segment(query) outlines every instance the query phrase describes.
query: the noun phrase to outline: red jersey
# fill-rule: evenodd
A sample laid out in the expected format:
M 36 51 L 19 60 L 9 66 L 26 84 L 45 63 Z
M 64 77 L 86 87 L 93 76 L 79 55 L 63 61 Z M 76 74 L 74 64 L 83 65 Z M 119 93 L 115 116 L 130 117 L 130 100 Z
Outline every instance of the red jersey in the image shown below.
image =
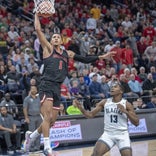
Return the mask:
M 69 93 L 68 88 L 65 84 L 62 84 L 61 87 L 61 95 L 64 96 L 68 96 L 68 91 Z
M 155 31 L 153 27 L 148 27 L 144 29 L 143 34 L 145 37 L 150 36 L 150 37 L 152 41 L 155 35 Z
M 122 60 L 123 64 L 130 65 L 134 64 L 133 63 L 133 53 L 132 49 L 123 48 L 122 51 Z
M 100 70 L 103 68 L 105 68 L 105 61 L 103 60 L 97 60 L 96 63 L 96 67 Z
M 122 60 L 121 56 L 122 58 L 122 49 L 119 47 L 116 46 L 112 48 L 111 51 L 116 51 L 116 53 L 113 57 L 113 59 L 114 59 L 116 63 L 120 63 Z
M 68 62 L 68 72 L 75 71 L 76 69 L 74 65 L 75 61 L 74 63 L 74 60 L 70 58 Z

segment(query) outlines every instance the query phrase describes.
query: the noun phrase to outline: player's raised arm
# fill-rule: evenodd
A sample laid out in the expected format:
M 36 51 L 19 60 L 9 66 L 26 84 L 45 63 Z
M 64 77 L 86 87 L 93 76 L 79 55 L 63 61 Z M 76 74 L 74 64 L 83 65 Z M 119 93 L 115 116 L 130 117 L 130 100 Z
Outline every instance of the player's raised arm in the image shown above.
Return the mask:
M 35 17 L 34 26 L 38 37 L 42 47 L 44 52 L 45 51 L 47 50 L 44 50 L 46 47 L 48 51 L 51 52 L 53 48 L 51 44 L 49 43 L 44 34 L 42 31 L 41 25 L 40 22 L 39 17 L 37 13 L 35 13 Z
M 81 111 L 86 118 L 93 118 L 97 113 L 101 112 L 107 100 L 105 99 L 103 100 L 102 100 L 98 103 L 97 103 L 95 108 L 91 111 L 87 111 L 83 108 L 81 103 L 77 100 L 75 102 L 77 106 Z
M 77 61 L 84 63 L 87 63 L 85 64 L 95 62 L 97 60 L 101 58 L 103 59 L 107 59 L 110 58 L 116 54 L 116 52 L 112 51 L 113 52 L 109 52 L 105 54 L 97 56 L 96 55 L 92 56 L 88 56 L 86 57 L 76 54 L 72 51 L 68 50 L 67 53 L 68 51 L 68 55 L 71 59 L 72 58 Z

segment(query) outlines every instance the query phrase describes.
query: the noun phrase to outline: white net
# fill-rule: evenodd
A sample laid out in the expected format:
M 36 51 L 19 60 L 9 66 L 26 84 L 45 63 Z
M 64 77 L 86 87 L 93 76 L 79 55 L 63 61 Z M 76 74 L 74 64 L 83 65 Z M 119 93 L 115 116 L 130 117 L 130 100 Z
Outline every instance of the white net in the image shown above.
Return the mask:
M 34 0 L 35 7 L 34 10 L 35 13 L 46 14 L 51 14 L 55 13 L 54 2 L 56 0 Z

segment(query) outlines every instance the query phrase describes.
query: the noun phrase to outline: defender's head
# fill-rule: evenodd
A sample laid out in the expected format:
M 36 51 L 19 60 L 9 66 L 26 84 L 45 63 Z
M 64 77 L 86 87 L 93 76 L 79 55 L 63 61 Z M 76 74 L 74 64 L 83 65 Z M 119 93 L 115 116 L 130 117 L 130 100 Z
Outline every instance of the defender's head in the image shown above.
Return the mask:
M 116 82 L 117 83 L 112 84 L 110 91 L 110 93 L 112 96 L 117 95 L 122 95 L 124 91 L 124 89 L 122 85 L 120 83 Z

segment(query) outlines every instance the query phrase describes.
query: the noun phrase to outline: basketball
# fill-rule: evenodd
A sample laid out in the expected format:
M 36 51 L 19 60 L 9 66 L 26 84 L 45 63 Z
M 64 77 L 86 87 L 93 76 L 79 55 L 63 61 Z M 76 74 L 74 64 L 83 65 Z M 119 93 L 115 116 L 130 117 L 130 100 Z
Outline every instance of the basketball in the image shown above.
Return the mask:
M 39 16 L 41 16 L 47 18 L 51 16 L 52 16 L 52 15 L 55 11 L 53 4 L 49 1 L 42 1 L 38 6 L 37 12 Z
M 38 13 L 38 16 L 45 17 L 43 18 L 47 18 L 51 16 L 52 16 L 52 14 L 44 13 Z

